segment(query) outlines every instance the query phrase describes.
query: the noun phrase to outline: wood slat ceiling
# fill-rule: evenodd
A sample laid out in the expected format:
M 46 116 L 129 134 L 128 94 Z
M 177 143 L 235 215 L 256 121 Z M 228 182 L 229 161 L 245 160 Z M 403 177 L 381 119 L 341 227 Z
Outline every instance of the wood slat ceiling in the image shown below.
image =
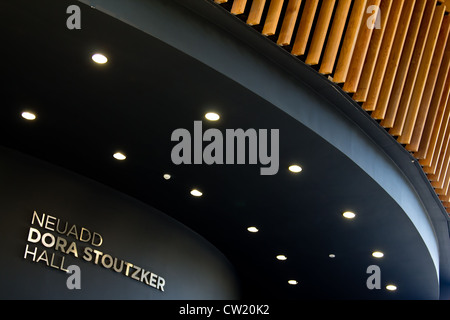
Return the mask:
M 280 46 L 339 85 L 393 136 L 418 160 L 444 206 L 450 215 L 450 106 L 449 102 L 450 86 L 450 0 L 242 0 L 212 0 L 275 42 Z

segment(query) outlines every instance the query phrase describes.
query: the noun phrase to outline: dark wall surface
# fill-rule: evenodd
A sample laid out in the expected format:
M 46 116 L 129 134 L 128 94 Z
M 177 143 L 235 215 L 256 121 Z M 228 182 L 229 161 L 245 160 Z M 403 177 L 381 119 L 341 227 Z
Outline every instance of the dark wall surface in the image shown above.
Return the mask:
M 222 254 L 206 240 L 176 221 L 155 209 L 93 181 L 19 153 L 0 147 L 0 253 L 0 299 L 234 299 L 239 298 L 238 287 L 233 268 Z M 51 233 L 56 240 L 58 236 L 68 241 L 63 254 L 62 245 L 56 250 L 54 245 L 47 248 L 42 242 L 32 243 L 28 238 L 30 227 L 39 230 L 41 234 Z M 63 271 L 70 265 L 77 265 L 80 269 L 81 289 L 67 289 L 67 279 L 72 275 Z M 131 267 L 126 275 L 126 263 L 120 273 L 107 266 L 116 258 L 118 270 L 122 260 L 144 269 L 132 277 L 137 268 Z M 31 223 L 34 211 L 40 219 L 44 214 L 52 216 L 46 229 L 44 223 L 41 227 L 36 219 Z M 52 245 L 52 236 L 46 236 L 44 242 L 48 245 Z M 73 241 L 78 257 L 68 248 Z M 27 244 L 30 252 L 36 250 L 36 255 L 29 253 L 24 258 Z M 156 275 L 164 279 L 158 289 Z M 93 250 L 102 252 L 95 263 L 96 255 Z M 69 226 L 64 234 L 56 231 L 64 231 L 66 222 Z M 80 235 L 82 228 L 90 231 Z M 59 230 L 55 228 L 59 218 Z M 98 234 L 92 243 L 94 232 Z M 79 240 L 88 240 L 90 232 L 91 240 L 85 242 Z M 69 232 L 74 224 L 76 227 Z M 101 237 L 102 243 L 98 246 Z

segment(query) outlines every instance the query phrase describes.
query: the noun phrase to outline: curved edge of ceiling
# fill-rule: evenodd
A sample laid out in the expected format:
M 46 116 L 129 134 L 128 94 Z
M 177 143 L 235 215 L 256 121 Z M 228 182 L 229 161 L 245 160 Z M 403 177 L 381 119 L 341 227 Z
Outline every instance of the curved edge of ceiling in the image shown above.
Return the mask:
M 437 277 L 450 280 L 450 253 L 442 249 L 450 247 L 448 224 L 448 218 L 442 205 L 430 185 L 420 166 L 415 159 L 338 87 L 311 68 L 296 59 L 273 43 L 238 21 L 227 12 L 208 0 L 185 1 L 143 0 L 78 0 L 81 2 L 112 16 L 153 36 L 200 61 L 247 88 L 276 106 L 314 131 L 346 155 L 382 186 L 402 208 L 417 229 L 427 247 L 435 265 Z M 339 137 L 334 133 L 339 126 Z

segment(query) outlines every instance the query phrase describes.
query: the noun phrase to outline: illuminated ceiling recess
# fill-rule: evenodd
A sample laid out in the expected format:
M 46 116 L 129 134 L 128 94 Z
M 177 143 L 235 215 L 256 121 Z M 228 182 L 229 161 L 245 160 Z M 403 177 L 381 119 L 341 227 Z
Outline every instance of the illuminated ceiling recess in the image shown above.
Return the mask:
M 24 119 L 29 120 L 31 121 L 36 119 L 36 115 L 33 113 L 32 112 L 24 111 L 21 115 Z
M 218 121 L 220 119 L 220 115 L 214 112 L 207 112 L 209 113 L 205 114 L 205 118 L 210 121 Z
M 95 63 L 100 64 L 104 64 L 108 62 L 108 60 L 106 56 L 100 53 L 96 53 L 92 55 L 92 59 Z
M 190 192 L 191 195 L 195 197 L 200 197 L 204 194 L 202 192 L 196 189 L 192 189 Z
M 290 171 L 294 173 L 299 173 L 303 170 L 302 167 L 301 167 L 298 165 L 291 165 L 289 168 Z
M 124 154 L 120 152 L 117 152 L 113 154 L 113 157 L 117 160 L 122 161 L 126 159 L 127 158 Z

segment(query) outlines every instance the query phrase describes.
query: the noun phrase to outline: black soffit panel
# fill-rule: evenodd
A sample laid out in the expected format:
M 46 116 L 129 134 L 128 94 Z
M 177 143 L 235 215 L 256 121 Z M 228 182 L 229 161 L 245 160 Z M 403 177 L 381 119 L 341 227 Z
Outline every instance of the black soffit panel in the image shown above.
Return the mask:
M 438 284 L 434 265 L 426 246 L 414 226 L 403 211 L 379 185 L 346 156 L 315 133 L 262 98 L 187 55 L 130 26 L 81 3 L 82 30 L 67 30 L 66 25 L 68 1 L 3 1 L 0 5 L 1 19 L 0 28 L 7 50 L 2 50 L 3 100 L 0 116 L 0 144 L 61 166 L 110 186 L 157 208 L 193 229 L 222 251 L 236 268 L 242 283 L 243 298 L 309 299 L 434 299 L 438 297 Z M 201 120 L 212 105 L 221 116 L 221 121 L 213 124 L 203 121 L 203 129 L 215 127 L 223 131 L 228 128 L 280 129 L 280 169 L 277 175 L 264 177 L 259 174 L 260 165 L 174 166 L 169 155 L 174 144 L 169 139 L 176 128 L 185 128 L 192 132 L 194 120 Z M 395 283 L 399 289 L 395 292 L 366 289 L 367 266 L 378 264 L 382 271 L 382 284 Z M 109 62 L 102 66 L 93 64 L 90 57 L 97 50 L 108 55 Z M 24 109 L 32 109 L 39 117 L 31 123 L 19 117 Z M 295 176 L 286 169 L 292 163 L 300 163 L 304 170 Z M 120 163 L 111 157 L 116 150 L 123 150 L 128 156 Z M 355 211 L 358 217 L 350 222 L 340 215 L 347 210 Z M 205 193 L 201 198 L 194 198 L 188 193 L 195 186 Z M 370 254 L 377 249 L 385 253 L 384 259 L 376 260 Z M 253 235 L 245 229 L 253 224 L 261 231 Z M 274 257 L 284 253 L 289 259 L 280 262 Z M 297 286 L 288 285 L 290 278 L 299 281 Z M 163 179 L 164 172 L 173 175 L 170 180 Z

